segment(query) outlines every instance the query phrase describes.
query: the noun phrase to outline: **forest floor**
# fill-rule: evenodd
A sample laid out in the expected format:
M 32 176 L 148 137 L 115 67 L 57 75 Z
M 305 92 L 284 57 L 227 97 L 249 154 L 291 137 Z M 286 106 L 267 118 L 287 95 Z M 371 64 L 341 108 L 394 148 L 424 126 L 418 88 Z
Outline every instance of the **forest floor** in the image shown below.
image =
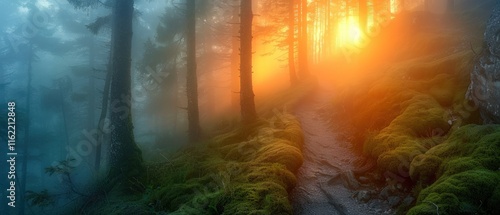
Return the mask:
M 295 214 L 395 214 L 388 203 L 381 201 L 368 203 L 356 197 L 362 195 L 359 191 L 368 192 L 361 183 L 360 184 L 353 174 L 360 168 L 356 164 L 363 163 L 364 157 L 359 153 L 352 149 L 352 145 L 348 140 L 344 138 L 343 129 L 332 128 L 332 124 L 327 120 L 332 118 L 322 115 L 323 110 L 332 101 L 333 92 L 320 88 L 311 93 L 313 94 L 294 109 L 294 114 L 299 120 L 303 129 L 304 135 L 304 144 L 303 148 L 304 162 L 297 174 L 297 185 L 291 195 L 291 199 Z
M 433 214 L 440 214 L 490 214 L 497 209 L 499 193 L 498 172 L 497 157 L 481 152 L 475 160 L 492 159 L 484 164 L 471 164 L 472 153 L 482 147 L 492 147 L 487 151 L 497 151 L 498 141 L 486 138 L 498 137 L 498 127 L 482 125 L 477 111 L 472 111 L 459 122 L 449 121 L 447 117 L 453 120 L 459 115 L 462 105 L 466 103 L 465 96 L 474 61 L 482 45 L 482 38 L 488 14 L 483 12 L 492 7 L 492 2 L 472 6 L 466 11 L 442 15 L 419 13 L 404 14 L 393 21 L 379 38 L 375 38 L 352 67 L 335 67 L 335 71 L 326 66 L 325 73 L 339 73 L 329 81 L 321 79 L 324 83 L 304 101 L 297 105 L 293 112 L 300 122 L 304 133 L 303 155 L 305 160 L 297 173 L 297 184 L 290 197 L 295 214 Z M 443 130 L 444 134 L 433 134 L 437 130 Z M 396 175 L 387 177 L 386 172 Z M 466 144 L 475 141 L 474 146 Z M 380 53 L 376 57 L 371 53 Z

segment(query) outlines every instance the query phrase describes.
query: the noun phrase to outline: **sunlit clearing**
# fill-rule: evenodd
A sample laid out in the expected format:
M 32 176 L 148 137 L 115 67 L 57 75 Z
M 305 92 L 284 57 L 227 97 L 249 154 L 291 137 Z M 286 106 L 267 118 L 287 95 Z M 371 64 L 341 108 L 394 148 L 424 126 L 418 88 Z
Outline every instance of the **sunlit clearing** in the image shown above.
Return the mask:
M 338 23 L 337 38 L 337 43 L 341 46 L 351 45 L 359 43 L 362 38 L 362 33 L 360 29 L 359 24 L 356 18 L 354 17 L 350 17 Z

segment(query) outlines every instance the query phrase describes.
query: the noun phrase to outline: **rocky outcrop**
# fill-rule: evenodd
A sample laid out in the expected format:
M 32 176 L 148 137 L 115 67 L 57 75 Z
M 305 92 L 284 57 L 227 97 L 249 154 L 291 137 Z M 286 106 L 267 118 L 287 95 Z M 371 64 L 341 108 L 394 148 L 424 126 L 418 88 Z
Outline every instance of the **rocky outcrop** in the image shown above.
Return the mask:
M 487 24 L 484 36 L 484 45 L 482 53 L 478 57 L 478 59 L 471 74 L 471 82 L 468 89 L 466 97 L 474 102 L 480 110 L 483 119 L 485 123 L 491 123 L 500 124 L 500 4 L 497 4 Z

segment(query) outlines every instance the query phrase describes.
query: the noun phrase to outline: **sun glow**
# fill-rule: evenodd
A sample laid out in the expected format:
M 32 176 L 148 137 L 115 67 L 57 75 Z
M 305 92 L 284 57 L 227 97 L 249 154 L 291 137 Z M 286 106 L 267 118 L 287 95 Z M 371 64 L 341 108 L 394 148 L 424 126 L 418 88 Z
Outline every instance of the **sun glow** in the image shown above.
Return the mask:
M 338 39 L 337 40 L 337 44 L 344 45 L 351 45 L 359 43 L 362 38 L 362 32 L 360 29 L 358 21 L 354 17 L 350 17 L 338 23 L 338 29 L 336 33 Z
M 316 63 L 331 58 L 332 56 L 341 55 L 345 47 L 365 47 L 374 36 L 378 34 L 376 30 L 367 32 L 362 29 L 365 27 L 372 30 L 380 26 L 381 20 L 386 20 L 382 14 L 389 14 L 390 19 L 394 19 L 397 14 L 405 10 L 415 10 L 418 6 L 422 5 L 423 0 L 418 0 L 402 3 L 398 0 L 393 0 L 387 1 L 385 5 L 379 5 L 376 7 L 374 0 L 368 0 L 368 4 L 366 18 L 366 26 L 362 27 L 360 23 L 359 11 L 356 9 L 348 11 L 349 5 L 343 4 L 331 5 L 331 9 L 316 9 L 311 17 L 313 18 L 310 25 L 312 30 L 310 33 L 311 37 L 312 57 L 312 61 Z M 324 13 L 332 14 L 326 17 Z M 320 8 L 319 5 L 314 8 Z
M 290 87 L 288 67 L 284 66 L 282 60 L 288 60 L 283 56 L 287 56 L 287 51 L 282 49 L 277 49 L 275 45 L 267 42 L 261 38 L 256 37 L 254 41 L 253 48 L 254 54 L 252 59 L 253 63 L 253 71 L 252 75 L 253 83 L 253 88 L 255 96 L 255 100 L 257 104 L 269 98 L 267 96 L 271 92 L 280 92 L 289 88 Z
M 390 3 L 390 12 L 394 14 L 395 13 L 397 13 L 401 6 L 402 5 L 399 5 L 397 0 L 391 0 Z

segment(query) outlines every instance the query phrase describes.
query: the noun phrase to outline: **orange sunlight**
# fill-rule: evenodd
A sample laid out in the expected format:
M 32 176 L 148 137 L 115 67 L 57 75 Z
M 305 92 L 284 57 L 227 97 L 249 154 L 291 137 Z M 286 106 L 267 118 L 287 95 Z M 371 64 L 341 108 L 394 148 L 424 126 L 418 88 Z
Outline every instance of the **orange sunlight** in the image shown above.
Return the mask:
M 314 9 L 309 11 L 310 15 L 308 18 L 309 48 L 309 58 L 317 73 L 321 73 L 325 79 L 333 79 L 333 77 L 346 70 L 342 63 L 345 58 L 342 54 L 342 47 L 357 46 L 371 39 L 361 29 L 358 15 L 358 11 L 347 12 L 346 8 L 349 5 L 333 4 L 332 3 L 329 16 L 325 16 L 326 10 L 321 10 L 317 2 L 308 0 L 309 7 Z M 266 94 L 282 91 L 289 87 L 289 77 L 287 63 L 287 49 L 277 48 L 275 44 L 266 42 L 262 35 L 256 35 L 254 40 L 253 49 L 254 53 L 253 58 L 253 79 L 254 91 L 256 100 L 263 100 Z M 407 2 L 405 6 L 401 5 L 398 0 L 390 0 L 386 6 L 386 10 L 394 15 L 405 9 L 415 8 L 422 4 L 422 0 L 418 0 L 411 2 Z M 376 18 L 373 0 L 368 0 L 368 9 L 367 26 L 378 25 Z M 266 25 L 270 23 L 264 16 L 257 16 L 254 21 L 259 25 Z M 346 77 L 349 75 L 344 74 L 341 82 L 350 83 L 349 79 L 356 80 L 360 77 Z M 286 33 L 287 27 L 282 27 L 280 33 Z
M 349 45 L 353 45 L 359 43 L 362 37 L 362 33 L 359 26 L 359 21 L 358 23 L 357 17 L 352 17 L 352 16 L 348 18 L 343 20 L 338 23 L 338 29 L 336 33 L 337 37 L 337 44 L 342 45 L 340 46 Z
M 316 9 L 315 14 L 310 16 L 311 53 L 313 63 L 318 63 L 324 60 L 329 59 L 341 52 L 342 48 L 360 44 L 366 42 L 366 39 L 370 39 L 361 29 L 359 21 L 358 11 L 348 12 L 346 10 L 347 5 L 335 5 L 330 9 L 334 11 L 331 16 L 317 15 L 326 12 Z M 405 10 L 422 10 L 423 0 L 408 1 L 403 4 L 398 0 L 390 0 L 387 5 L 386 11 L 381 11 L 376 14 L 374 6 L 374 0 L 368 0 L 368 11 L 366 23 L 368 27 L 374 26 L 378 25 L 378 13 L 388 13 L 392 14 L 391 19 L 395 19 L 395 15 Z M 317 9 L 319 6 L 315 6 Z
M 266 92 L 275 92 L 286 89 L 289 85 L 288 69 L 289 68 L 283 65 L 286 65 L 286 59 L 282 56 L 287 56 L 287 52 L 281 49 L 277 49 L 275 45 L 271 44 L 266 44 L 260 40 L 255 40 L 254 51 L 256 52 L 253 56 L 253 77 L 254 89 L 256 96 L 256 100 L 261 98 L 257 98 L 265 94 L 269 94 Z

